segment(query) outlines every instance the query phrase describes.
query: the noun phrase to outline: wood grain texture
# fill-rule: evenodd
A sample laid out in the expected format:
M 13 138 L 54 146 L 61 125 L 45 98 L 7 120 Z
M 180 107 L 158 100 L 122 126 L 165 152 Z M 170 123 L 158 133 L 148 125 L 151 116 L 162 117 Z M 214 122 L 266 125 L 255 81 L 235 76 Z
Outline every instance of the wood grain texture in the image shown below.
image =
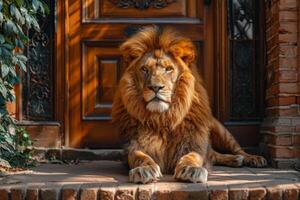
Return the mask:
M 120 53 L 118 47 L 118 43 L 109 43 L 106 46 L 105 43 L 89 42 L 84 42 L 82 46 L 82 57 L 85 58 L 82 64 L 82 78 L 83 76 L 82 84 L 82 120 L 109 120 L 111 111 L 112 102 L 121 74 L 121 58 Z
M 228 75 L 229 71 L 228 60 L 227 27 L 227 5 L 225 1 L 212 1 L 212 5 L 204 6 L 204 1 L 187 0 L 169 4 L 166 8 L 158 9 L 151 7 L 142 11 L 135 8 L 126 9 L 113 6 L 109 0 L 100 1 L 94 0 L 69 0 L 62 3 L 65 7 L 58 14 L 61 25 L 61 32 L 58 39 L 64 45 L 58 46 L 57 74 L 64 79 L 58 83 L 57 96 L 58 106 L 56 112 L 57 119 L 61 119 L 65 138 L 64 145 L 74 147 L 109 148 L 119 148 L 119 135 L 109 121 L 110 104 L 114 91 L 114 86 L 122 68 L 122 62 L 117 49 L 118 45 L 127 38 L 126 29 L 133 27 L 141 27 L 145 25 L 154 24 L 173 27 L 184 35 L 189 37 L 196 44 L 198 56 L 197 61 L 197 66 L 203 77 L 208 92 L 214 115 L 223 122 L 227 121 L 229 116 L 230 94 L 228 90 Z M 232 124 L 227 125 L 243 146 L 256 146 L 259 141 L 259 124 L 253 124 L 246 122 Z M 87 87 L 89 77 L 93 81 L 93 86 Z M 93 95 L 85 95 L 89 87 Z M 92 73 L 91 78 L 84 72 Z M 105 73 L 110 75 L 102 75 L 101 70 Z M 87 48 L 84 51 L 84 44 Z M 63 52 L 58 49 L 62 48 Z
M 184 22 L 184 21 L 189 22 L 193 21 L 198 23 L 202 21 L 204 15 L 203 10 L 204 5 L 202 0 L 201 1 L 191 0 L 184 0 L 167 3 L 165 7 L 159 8 L 154 6 L 150 6 L 144 9 L 133 7 L 135 6 L 122 7 L 110 0 L 81 0 L 83 19 L 82 17 L 83 22 L 104 23 L 110 23 L 119 22 L 126 23 L 129 21 L 134 23 L 138 21 L 150 22 L 154 20 L 160 23 L 164 21 L 169 22 L 178 23 L 178 20 Z
M 161 9 L 149 8 L 142 11 L 135 8 L 129 8 L 127 9 L 116 7 L 109 1 L 84 0 L 80 1 L 76 0 L 69 0 L 67 8 L 68 26 L 68 39 L 67 43 L 68 62 L 69 70 L 67 74 L 67 84 L 69 85 L 68 112 L 66 125 L 70 132 L 66 133 L 69 141 L 68 145 L 72 147 L 109 148 L 113 148 L 120 147 L 119 142 L 119 136 L 115 128 L 110 121 L 110 116 L 111 104 L 119 78 L 122 73 L 122 60 L 117 46 L 126 39 L 125 30 L 133 24 L 144 27 L 145 23 L 150 24 L 171 20 L 173 20 L 172 26 L 190 37 L 197 45 L 199 53 L 198 61 L 200 70 L 205 71 L 204 61 L 202 60 L 205 41 L 204 31 L 205 25 L 201 21 L 204 14 L 204 6 L 202 0 L 198 1 L 188 0 L 171 3 L 166 7 Z M 112 22 L 122 21 L 121 24 Z M 212 85 L 207 87 L 212 90 Z M 212 78 L 207 77 L 208 80 L 212 80 Z M 144 23 L 140 23 L 142 19 Z

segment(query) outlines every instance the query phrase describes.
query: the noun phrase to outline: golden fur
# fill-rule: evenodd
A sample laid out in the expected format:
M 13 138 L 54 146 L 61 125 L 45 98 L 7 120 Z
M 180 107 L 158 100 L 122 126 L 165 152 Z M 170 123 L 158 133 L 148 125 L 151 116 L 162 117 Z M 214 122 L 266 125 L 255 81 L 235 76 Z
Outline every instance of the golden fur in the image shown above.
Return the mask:
M 140 31 L 123 43 L 120 48 L 123 56 L 126 69 L 120 81 L 119 87 L 114 100 L 112 112 L 113 120 L 118 126 L 120 133 L 125 144 L 125 149 L 128 156 L 128 163 L 131 170 L 129 174 L 130 181 L 146 183 L 155 181 L 164 173 L 174 173 L 175 178 L 182 181 L 205 182 L 207 178 L 207 172 L 205 166 L 209 160 L 217 164 L 233 166 L 240 166 L 244 164 L 258 167 L 265 166 L 266 162 L 264 158 L 247 154 L 243 151 L 231 134 L 212 116 L 207 93 L 194 63 L 196 56 L 196 50 L 191 40 L 180 35 L 175 31 L 169 28 L 162 30 L 155 26 L 149 26 Z M 217 149 L 223 149 L 235 155 L 224 155 L 213 150 L 211 146 Z

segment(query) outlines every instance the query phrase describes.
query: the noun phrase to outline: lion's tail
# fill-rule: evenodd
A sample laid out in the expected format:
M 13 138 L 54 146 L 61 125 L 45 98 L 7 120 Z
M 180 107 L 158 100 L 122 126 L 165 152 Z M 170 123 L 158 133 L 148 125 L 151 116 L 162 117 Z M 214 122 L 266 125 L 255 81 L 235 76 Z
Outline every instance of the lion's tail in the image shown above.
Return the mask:
M 237 154 L 242 151 L 243 151 L 241 147 L 233 136 L 218 120 L 214 118 L 213 121 L 211 130 L 211 134 L 210 138 L 211 140 L 212 148 L 225 153 Z

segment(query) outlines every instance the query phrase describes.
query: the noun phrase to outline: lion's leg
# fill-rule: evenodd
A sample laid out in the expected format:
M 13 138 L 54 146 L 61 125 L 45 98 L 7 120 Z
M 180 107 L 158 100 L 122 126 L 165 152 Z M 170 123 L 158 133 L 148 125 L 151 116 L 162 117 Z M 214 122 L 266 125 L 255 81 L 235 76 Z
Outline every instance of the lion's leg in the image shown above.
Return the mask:
M 263 167 L 267 165 L 267 161 L 261 156 L 251 155 L 242 150 L 242 149 L 238 143 L 232 135 L 218 120 L 214 119 L 214 120 L 211 132 L 211 141 L 213 148 L 216 148 L 222 150 L 228 151 L 233 154 L 237 155 L 241 155 L 244 156 L 244 164 L 249 166 L 256 167 Z
M 238 167 L 242 166 L 244 158 L 244 156 L 240 155 L 222 154 L 221 154 L 217 152 L 212 149 L 209 152 L 209 157 L 213 164 L 216 165 L 220 165 L 234 167 Z
M 174 177 L 179 180 L 186 181 L 190 181 L 195 183 L 198 182 L 206 182 L 207 180 L 208 172 L 203 166 L 203 161 L 204 163 L 203 157 L 199 154 L 195 152 L 191 152 L 187 154 L 180 158 L 175 168 L 175 172 Z
M 129 180 L 130 182 L 139 183 L 148 183 L 157 181 L 162 175 L 160 169 L 160 168 L 150 156 L 140 151 L 134 150 L 136 151 L 129 152 L 128 155 L 128 163 L 131 170 L 130 169 L 129 176 Z

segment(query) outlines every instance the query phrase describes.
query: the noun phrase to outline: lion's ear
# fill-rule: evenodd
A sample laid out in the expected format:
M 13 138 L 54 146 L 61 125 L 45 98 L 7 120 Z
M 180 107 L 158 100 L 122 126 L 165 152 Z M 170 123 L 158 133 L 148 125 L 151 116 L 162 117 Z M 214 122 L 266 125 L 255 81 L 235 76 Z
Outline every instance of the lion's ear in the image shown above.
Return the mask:
M 144 51 L 143 47 L 140 46 L 133 42 L 129 40 L 125 42 L 120 46 L 120 50 L 122 54 L 124 59 L 126 62 L 130 62 L 134 59 L 143 55 Z
M 177 43 L 170 47 L 170 51 L 173 56 L 178 58 L 178 57 L 182 59 L 186 64 L 190 64 L 195 61 L 196 56 L 196 52 L 194 44 L 189 40 L 184 40 Z

